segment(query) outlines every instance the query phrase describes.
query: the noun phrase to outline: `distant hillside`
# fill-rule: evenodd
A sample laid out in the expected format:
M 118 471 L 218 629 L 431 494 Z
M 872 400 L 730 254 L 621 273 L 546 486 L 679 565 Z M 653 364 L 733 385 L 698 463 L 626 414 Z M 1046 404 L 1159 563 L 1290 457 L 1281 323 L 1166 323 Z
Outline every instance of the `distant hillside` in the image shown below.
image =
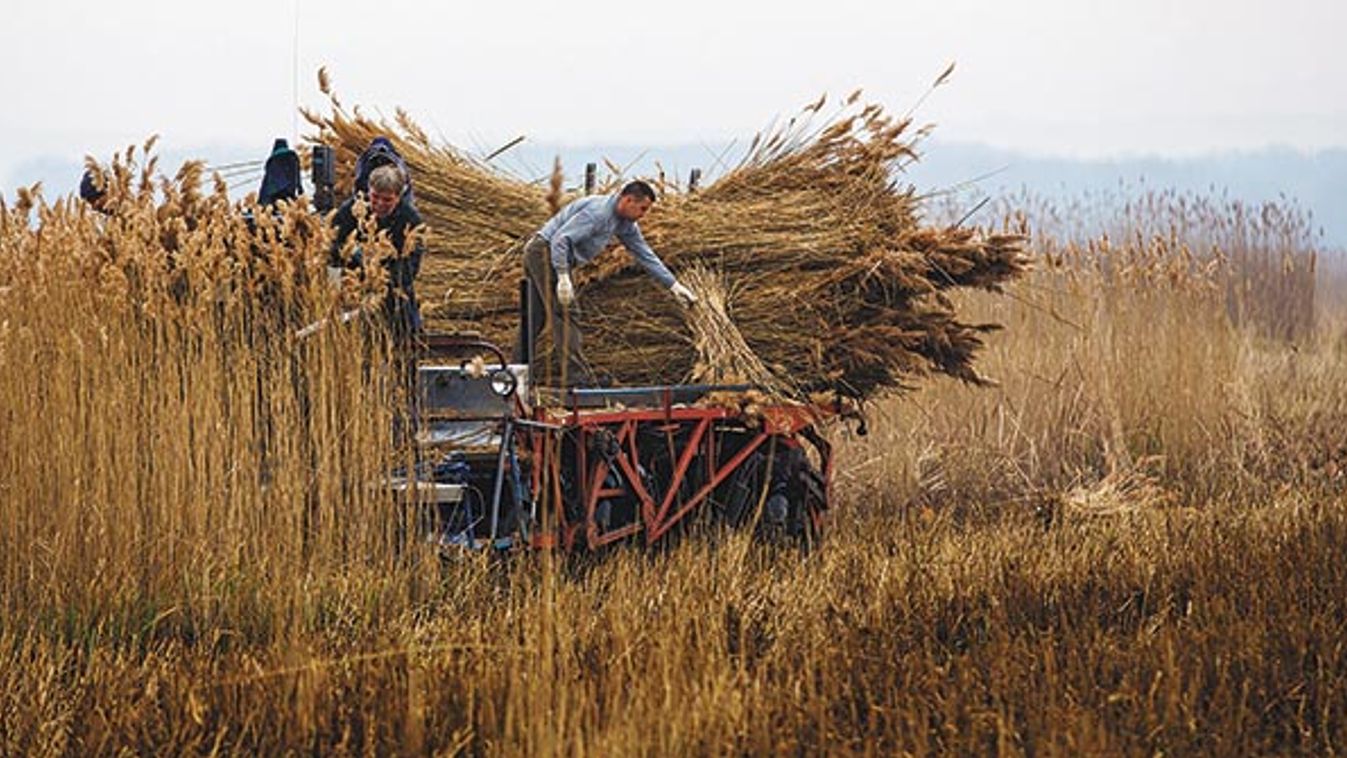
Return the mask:
M 1178 159 L 1143 157 L 1108 160 L 1080 160 L 1035 156 L 979 145 L 936 141 L 926 144 L 921 161 L 909 167 L 906 177 L 923 193 L 974 184 L 979 191 L 992 195 L 1024 190 L 1048 197 L 1067 197 L 1128 187 L 1132 192 L 1140 188 L 1170 188 L 1201 193 L 1222 194 L 1253 203 L 1287 198 L 1311 211 L 1328 247 L 1347 248 L 1347 148 L 1305 153 L 1282 147 Z M 626 146 L 566 147 L 524 144 L 495 160 L 499 166 L 530 179 L 547 176 L 554 156 L 561 155 L 568 178 L 578 181 L 586 162 L 608 160 L 635 173 L 649 175 L 662 166 L 667 176 L 685 181 L 691 168 L 701 168 L 710 176 L 718 166 L 717 161 L 728 162 L 741 155 L 743 146 L 688 145 L 643 149 Z
M 1178 159 L 1150 157 L 1089 161 L 1032 156 L 970 144 L 935 143 L 928 145 L 922 161 L 911 168 L 908 175 L 920 189 L 950 187 L 980 178 L 976 185 L 986 193 L 1014 192 L 1024 188 L 1043 196 L 1062 197 L 1118 189 L 1120 184 L 1130 188 L 1170 188 L 1201 193 L 1226 193 L 1231 198 L 1253 202 L 1292 199 L 1311 212 L 1328 247 L 1347 248 L 1347 150 L 1337 149 L 1308 154 L 1285 148 L 1279 148 Z
M 907 176 L 923 193 L 958 187 L 975 181 L 977 189 L 990 195 L 1027 190 L 1048 197 L 1068 197 L 1116 189 L 1121 185 L 1220 193 L 1251 202 L 1291 198 L 1312 212 L 1328 247 L 1347 248 L 1347 148 L 1308 153 L 1282 148 L 1225 153 L 1193 158 L 1140 157 L 1109 160 L 1080 160 L 1035 156 L 980 145 L 934 141 L 925 145 L 922 160 L 908 168 Z M 564 146 L 525 143 L 498 156 L 492 164 L 523 178 L 543 180 L 549 175 L 554 157 L 560 155 L 570 184 L 580 183 L 586 162 L 599 162 L 601 177 L 605 158 L 631 174 L 650 175 L 662 168 L 667 177 L 685 182 L 692 168 L 701 168 L 709 179 L 742 154 L 745 145 L 699 144 L 644 148 L 615 145 Z M 81 168 L 77 160 L 38 156 L 0 178 L 0 191 L 11 197 L 15 187 L 42 180 L 50 198 L 74 190 Z M 270 141 L 265 140 L 252 152 L 240 146 L 216 146 L 201 151 L 200 156 L 219 164 L 265 156 Z M 184 155 L 166 155 L 160 165 L 174 166 Z M 483 146 L 472 151 L 483 155 L 495 146 Z M 241 192 L 249 188 L 246 182 L 239 182 Z

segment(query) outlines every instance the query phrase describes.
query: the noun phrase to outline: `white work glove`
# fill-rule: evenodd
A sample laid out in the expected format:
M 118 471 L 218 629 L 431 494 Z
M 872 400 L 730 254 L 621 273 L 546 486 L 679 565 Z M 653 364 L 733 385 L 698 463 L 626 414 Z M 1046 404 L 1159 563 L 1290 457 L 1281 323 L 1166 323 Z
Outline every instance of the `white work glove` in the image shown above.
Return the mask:
M 671 294 L 675 297 L 682 306 L 689 307 L 698 302 L 698 296 L 680 282 L 675 281 L 670 290 Z
M 327 278 L 328 282 L 331 286 L 339 288 L 342 284 L 343 268 L 336 266 L 327 266 Z
M 575 297 L 574 286 L 568 273 L 560 273 L 558 279 L 556 293 L 558 301 L 563 307 L 569 307 L 574 303 Z

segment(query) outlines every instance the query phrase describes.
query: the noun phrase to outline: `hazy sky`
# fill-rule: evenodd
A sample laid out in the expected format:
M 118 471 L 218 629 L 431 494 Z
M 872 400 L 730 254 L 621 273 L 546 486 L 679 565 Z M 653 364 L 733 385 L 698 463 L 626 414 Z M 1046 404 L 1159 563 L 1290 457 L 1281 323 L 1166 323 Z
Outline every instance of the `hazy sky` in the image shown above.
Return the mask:
M 520 133 L 545 142 L 656 144 L 715 142 L 752 132 L 826 91 L 840 96 L 861 86 L 870 98 L 905 111 L 950 60 L 958 71 L 917 113 L 918 120 L 938 122 L 940 137 L 1048 154 L 1093 157 L 1148 153 L 1180 155 L 1280 144 L 1307 150 L 1347 144 L 1347 56 L 1338 55 L 1347 26 L 1347 0 L 1024 0 L 929 0 L 925 2 L 731 2 L 727 0 L 431 3 L 400 0 L 282 0 L 203 3 L 184 0 L 126 0 L 119 2 L 6 2 L 0 33 L 0 187 L 33 160 L 106 153 L 156 132 L 167 150 L 204 151 L 268 144 L 271 137 L 293 132 L 293 102 L 322 105 L 314 72 L 325 63 L 344 102 L 386 109 L 403 106 L 428 128 L 464 145 L 493 145 Z

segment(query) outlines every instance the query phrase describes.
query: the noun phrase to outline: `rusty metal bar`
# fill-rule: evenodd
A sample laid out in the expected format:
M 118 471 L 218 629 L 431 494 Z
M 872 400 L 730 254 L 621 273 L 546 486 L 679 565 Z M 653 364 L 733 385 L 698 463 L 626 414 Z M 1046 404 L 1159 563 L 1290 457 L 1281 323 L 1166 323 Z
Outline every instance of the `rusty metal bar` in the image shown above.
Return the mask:
M 673 516 L 659 524 L 655 529 L 650 532 L 650 542 L 656 541 L 693 508 L 700 504 L 727 477 L 737 469 L 770 435 L 765 431 L 760 433 L 722 467 L 717 472 L 708 483 L 683 505 Z

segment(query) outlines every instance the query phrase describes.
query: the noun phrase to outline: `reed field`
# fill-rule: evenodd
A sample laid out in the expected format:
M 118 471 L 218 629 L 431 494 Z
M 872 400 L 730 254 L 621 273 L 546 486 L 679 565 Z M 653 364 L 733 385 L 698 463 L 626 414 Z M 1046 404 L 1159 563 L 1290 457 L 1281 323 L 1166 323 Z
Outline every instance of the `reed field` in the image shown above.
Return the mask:
M 1123 229 L 1036 232 L 1025 244 L 1029 266 L 998 293 L 969 288 L 941 294 L 964 323 L 1001 325 L 981 335 L 977 385 L 928 370 L 909 389 L 868 394 L 869 435 L 831 428 L 840 456 L 833 514 L 822 544 L 807 554 L 706 528 L 655 552 L 634 544 L 580 559 L 545 553 L 441 561 L 398 548 L 401 517 L 373 483 L 400 461 L 389 432 L 402 408 L 389 341 L 359 321 L 296 341 L 293 329 L 379 292 L 377 280 L 334 293 L 322 279 L 327 232 L 297 209 L 245 225 L 221 188 L 202 190 L 198 166 L 161 180 L 135 151 L 116 164 L 111 215 L 23 190 L 0 213 L 0 754 L 819 754 L 1342 754 L 1347 744 L 1347 336 L 1342 284 L 1293 210 L 1232 215 L 1223 203 L 1119 212 Z M 1171 210 L 1194 220 L 1184 233 L 1142 223 Z M 717 313 L 735 319 L 734 296 Z

